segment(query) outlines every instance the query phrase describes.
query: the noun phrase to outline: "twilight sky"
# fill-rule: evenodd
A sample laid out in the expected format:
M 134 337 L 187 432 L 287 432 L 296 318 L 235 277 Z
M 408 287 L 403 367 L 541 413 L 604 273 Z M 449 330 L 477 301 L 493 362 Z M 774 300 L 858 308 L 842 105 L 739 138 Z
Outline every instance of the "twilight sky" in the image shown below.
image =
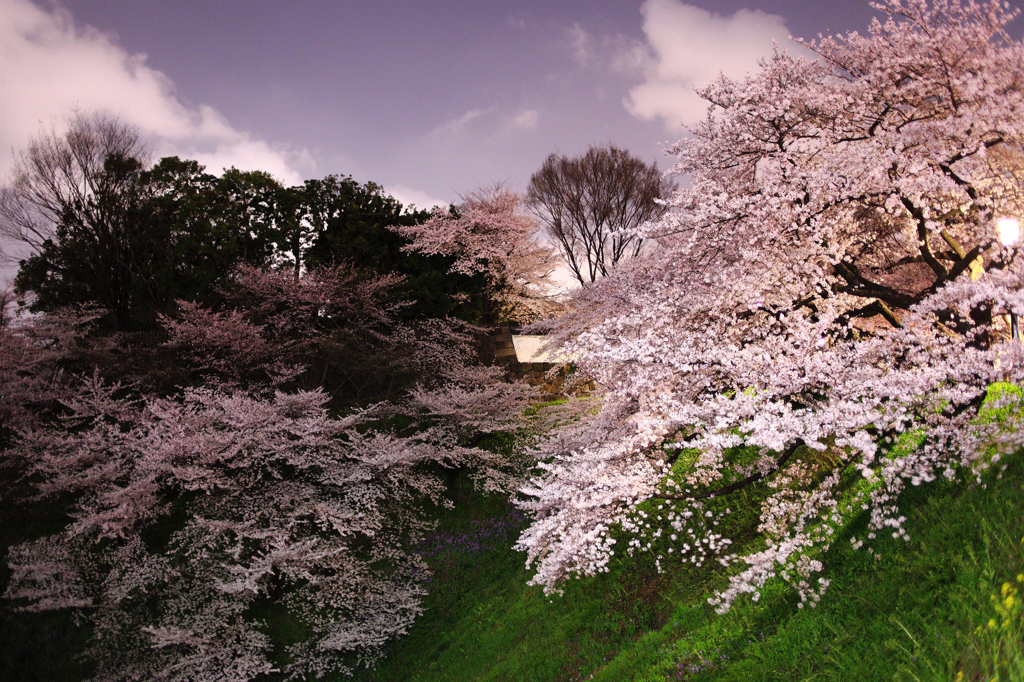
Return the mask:
M 44 126 L 60 127 L 72 108 L 107 111 L 138 127 L 158 157 L 171 154 L 198 159 L 217 174 L 226 166 L 269 171 L 286 184 L 334 173 L 379 183 L 403 202 L 424 206 L 456 200 L 458 193 L 501 180 L 521 189 L 550 152 L 580 154 L 591 144 L 612 142 L 668 169 L 661 145 L 677 140 L 706 110 L 691 88 L 724 73 L 738 77 L 756 67 L 756 58 L 770 52 L 773 39 L 792 51 L 798 49 L 787 38 L 866 29 L 874 10 L 860 0 L 625 0 L 483 2 L 479 0 L 360 2 L 349 0 L 165 0 L 0 0 L 0 183 L 9 175 L 14 153 Z

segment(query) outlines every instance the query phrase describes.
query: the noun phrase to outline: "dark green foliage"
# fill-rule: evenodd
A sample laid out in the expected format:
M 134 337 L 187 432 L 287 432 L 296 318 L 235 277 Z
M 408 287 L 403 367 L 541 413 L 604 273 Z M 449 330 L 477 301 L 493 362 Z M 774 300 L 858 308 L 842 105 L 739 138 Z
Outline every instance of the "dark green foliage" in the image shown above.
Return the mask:
M 89 303 L 101 306 L 107 311 L 107 323 L 114 330 L 127 330 L 133 327 L 133 313 L 137 311 L 144 288 L 142 273 L 145 267 L 143 252 L 150 240 L 142 165 L 137 158 L 109 154 L 105 159 L 102 169 L 91 175 L 92 193 L 64 205 L 52 237 L 44 242 L 40 251 L 23 262 L 15 281 L 16 291 L 35 293 L 33 309 L 46 311 L 69 305 Z
M 234 268 L 241 264 L 264 266 L 271 261 L 277 196 L 281 186 L 266 173 L 229 170 L 220 178 L 205 173 L 197 162 L 168 157 L 146 172 L 136 158 L 108 157 L 92 195 L 75 210 L 67 210 L 40 252 L 23 261 L 14 284 L 20 292 L 33 292 L 32 310 L 50 311 L 73 304 L 95 304 L 106 310 L 104 325 L 109 331 L 137 331 L 155 328 L 159 314 L 173 313 L 177 299 L 213 306 L 221 300 L 220 292 Z
M 109 156 L 89 198 L 64 214 L 39 252 L 22 261 L 15 283 L 17 291 L 34 293 L 33 311 L 50 311 L 72 304 L 96 304 L 107 311 L 103 326 L 110 331 L 145 331 L 156 327 L 159 314 L 173 314 L 178 299 L 217 309 L 234 269 L 241 265 L 267 267 L 276 263 L 292 268 L 343 265 L 378 274 L 396 273 L 406 278 L 397 291 L 400 297 L 416 302 L 401 312 L 402 319 L 455 316 L 472 322 L 480 315 L 462 294 L 480 289 L 479 279 L 449 273 L 451 259 L 404 251 L 407 240 L 387 227 L 420 223 L 430 215 L 425 211 L 407 211 L 373 182 L 361 185 L 350 178 L 331 176 L 286 189 L 266 173 L 228 170 L 220 178 L 207 173 L 196 161 L 165 157 L 147 172 L 137 159 Z
M 414 225 L 426 220 L 431 214 L 424 210 L 403 210 L 402 205 L 373 182 L 361 185 L 350 177 L 332 175 L 320 180 L 311 180 L 289 191 L 302 193 L 308 219 L 316 236 L 305 257 L 308 267 L 346 263 L 358 269 L 365 269 L 378 273 L 394 273 L 406 276 L 406 282 L 398 289 L 404 296 L 415 303 L 402 313 L 405 318 L 452 316 L 474 322 L 479 313 L 470 305 L 458 300 L 459 295 L 481 290 L 483 284 L 482 275 L 471 277 L 449 273 L 453 259 L 437 256 L 429 256 L 403 250 L 409 241 L 388 227 Z
M 262 267 L 270 263 L 273 253 L 275 217 L 275 196 L 282 188 L 271 176 L 262 172 L 246 172 L 230 169 L 219 178 L 204 172 L 203 167 L 194 161 L 169 157 L 163 159 L 146 174 L 146 182 L 151 192 L 149 217 L 154 235 L 148 280 L 154 288 L 153 297 L 166 310 L 174 300 L 189 300 L 213 308 L 221 301 L 221 291 L 233 269 L 241 264 Z

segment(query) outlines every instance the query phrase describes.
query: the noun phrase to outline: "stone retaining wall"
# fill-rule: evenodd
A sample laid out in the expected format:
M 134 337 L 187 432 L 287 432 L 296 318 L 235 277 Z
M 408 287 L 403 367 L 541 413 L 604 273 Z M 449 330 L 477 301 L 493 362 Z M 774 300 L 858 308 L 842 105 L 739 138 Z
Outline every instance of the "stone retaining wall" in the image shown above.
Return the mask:
M 514 329 L 508 322 L 490 329 L 477 337 L 478 356 L 483 364 L 495 364 L 506 368 L 510 380 L 526 380 L 529 384 L 542 387 L 545 392 L 554 395 L 562 394 L 567 378 L 566 368 L 563 367 L 553 374 L 548 376 L 557 364 L 545 362 L 520 362 L 516 354 L 513 338 Z M 583 382 L 571 381 L 572 393 L 577 394 L 589 392 L 595 388 L 592 381 Z

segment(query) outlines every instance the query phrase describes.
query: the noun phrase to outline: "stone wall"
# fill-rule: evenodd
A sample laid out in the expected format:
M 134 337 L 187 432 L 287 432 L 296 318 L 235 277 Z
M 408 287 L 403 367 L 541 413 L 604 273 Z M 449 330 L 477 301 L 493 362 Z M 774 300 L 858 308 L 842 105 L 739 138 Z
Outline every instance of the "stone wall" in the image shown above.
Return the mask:
M 562 394 L 568 377 L 565 366 L 551 374 L 556 365 L 548 362 L 520 362 L 517 356 L 513 340 L 513 333 L 518 330 L 506 323 L 488 329 L 477 337 L 478 354 L 481 362 L 485 364 L 495 364 L 506 368 L 510 380 L 526 380 L 529 384 L 542 387 L 545 392 L 554 395 Z M 592 381 L 583 382 L 571 381 L 573 394 L 589 392 L 594 388 Z

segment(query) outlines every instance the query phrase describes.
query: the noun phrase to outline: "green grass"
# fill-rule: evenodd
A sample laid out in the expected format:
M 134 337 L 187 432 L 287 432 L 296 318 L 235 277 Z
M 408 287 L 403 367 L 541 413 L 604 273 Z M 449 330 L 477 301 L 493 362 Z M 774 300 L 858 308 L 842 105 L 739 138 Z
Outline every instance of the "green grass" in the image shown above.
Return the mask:
M 728 614 L 717 616 L 705 601 L 710 591 L 724 586 L 724 573 L 718 568 L 679 569 L 658 575 L 647 556 L 617 562 L 609 574 L 567 583 L 565 597 L 546 598 L 539 588 L 525 586 L 529 577 L 520 555 L 503 548 L 457 554 L 434 564 L 438 587 L 427 600 L 427 611 L 407 637 L 392 644 L 388 658 L 373 671 L 361 672 L 355 679 L 371 681 L 548 680 L 954 680 L 962 670 L 964 680 L 1018 680 L 1024 625 L 1019 599 L 1024 587 L 1015 578 L 1024 571 L 1024 465 L 1019 456 L 983 485 L 936 482 L 907 490 L 902 500 L 910 542 L 888 538 L 875 541 L 876 554 L 850 548 L 849 536 L 864 529 L 866 519 L 856 519 L 823 558 L 832 585 L 817 608 L 800 609 L 794 591 L 779 580 L 768 584 L 760 601 L 740 600 Z M 1016 611 L 1005 610 L 1004 583 L 1016 590 Z M 1000 626 L 997 632 L 984 631 L 991 618 Z M 997 602 L 1009 617 L 998 614 Z

